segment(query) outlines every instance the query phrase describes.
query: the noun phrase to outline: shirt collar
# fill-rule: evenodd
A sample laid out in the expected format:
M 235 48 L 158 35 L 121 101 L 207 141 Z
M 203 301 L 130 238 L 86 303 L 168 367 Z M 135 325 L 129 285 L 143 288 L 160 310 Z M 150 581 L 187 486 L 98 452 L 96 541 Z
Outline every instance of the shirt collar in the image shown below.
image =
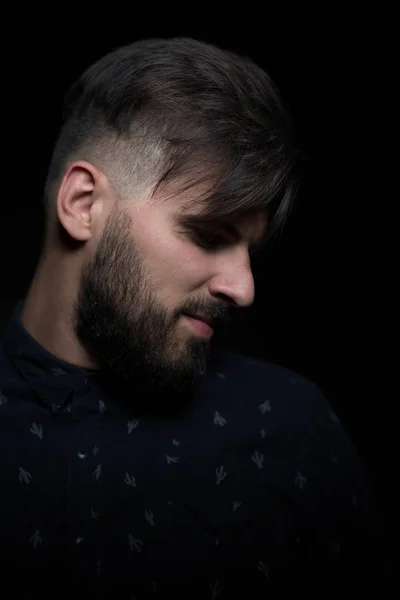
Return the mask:
M 60 359 L 42 347 L 28 332 L 23 325 L 21 319 L 21 313 L 25 299 L 20 299 L 15 305 L 10 319 L 3 334 L 2 340 L 3 350 L 19 373 L 47 405 L 60 407 L 68 401 L 70 394 L 78 389 L 83 389 L 87 386 L 88 378 L 96 372 L 67 363 Z

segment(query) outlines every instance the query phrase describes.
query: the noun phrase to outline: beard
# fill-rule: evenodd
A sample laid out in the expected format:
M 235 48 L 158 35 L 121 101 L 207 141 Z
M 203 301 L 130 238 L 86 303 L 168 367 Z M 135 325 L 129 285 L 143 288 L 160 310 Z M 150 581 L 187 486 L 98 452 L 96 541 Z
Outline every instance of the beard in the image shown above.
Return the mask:
M 182 311 L 172 314 L 155 295 L 155 285 L 150 278 L 131 233 L 131 216 L 118 208 L 110 217 L 94 254 L 83 269 L 78 292 L 73 308 L 73 325 L 75 333 L 97 367 L 95 372 L 103 387 L 109 388 L 111 396 L 128 408 L 147 409 L 154 405 L 160 410 L 170 411 L 188 404 L 210 366 L 214 356 L 213 347 L 208 340 L 190 335 L 185 331 L 179 331 L 178 320 Z M 213 315 L 220 308 L 204 311 Z

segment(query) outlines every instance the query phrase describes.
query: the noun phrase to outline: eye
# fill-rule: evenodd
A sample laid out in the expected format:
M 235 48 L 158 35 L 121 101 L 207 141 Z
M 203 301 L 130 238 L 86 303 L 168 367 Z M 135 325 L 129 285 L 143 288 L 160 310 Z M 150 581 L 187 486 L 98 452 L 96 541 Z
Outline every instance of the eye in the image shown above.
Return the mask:
M 199 246 L 207 250 L 211 251 L 228 244 L 228 240 L 225 239 L 222 235 L 204 232 L 197 231 L 193 233 L 195 239 Z

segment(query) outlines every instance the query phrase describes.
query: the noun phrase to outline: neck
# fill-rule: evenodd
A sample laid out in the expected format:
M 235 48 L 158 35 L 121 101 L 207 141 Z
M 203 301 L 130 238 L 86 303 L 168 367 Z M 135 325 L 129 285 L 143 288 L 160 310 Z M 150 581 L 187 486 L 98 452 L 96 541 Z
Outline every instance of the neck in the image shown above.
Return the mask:
M 87 354 L 79 342 L 74 333 L 71 319 L 73 302 L 77 291 L 76 279 L 68 275 L 64 257 L 57 255 L 44 254 L 40 258 L 37 268 L 25 299 L 21 314 L 21 322 L 30 335 L 44 348 L 49 352 L 68 363 L 85 368 L 94 368 Z

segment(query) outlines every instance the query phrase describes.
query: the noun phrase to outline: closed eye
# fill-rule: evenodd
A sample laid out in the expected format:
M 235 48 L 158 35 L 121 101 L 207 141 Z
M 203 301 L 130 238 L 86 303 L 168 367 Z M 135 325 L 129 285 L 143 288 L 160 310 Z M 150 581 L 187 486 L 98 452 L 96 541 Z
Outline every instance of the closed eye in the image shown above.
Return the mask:
M 192 227 L 191 229 L 180 232 L 188 234 L 195 242 L 199 246 L 209 252 L 217 251 L 220 248 L 226 247 L 235 243 L 235 240 L 231 240 L 226 236 L 216 233 L 207 231 L 197 228 Z M 250 256 L 254 255 L 259 249 L 256 245 L 250 245 L 249 250 Z
M 198 234 L 198 233 L 194 235 L 196 236 L 198 245 L 210 252 L 215 251 L 219 248 L 225 247 L 231 244 L 235 244 L 221 235 L 216 235 Z M 255 255 L 261 249 L 256 245 L 249 245 L 249 256 L 251 257 Z
M 212 251 L 217 249 L 220 247 L 228 245 L 229 241 L 222 236 L 217 234 L 209 234 L 204 232 L 200 232 L 196 231 L 194 234 L 194 237 L 199 246 L 200 246 L 208 251 Z
M 197 245 L 206 250 L 210 252 L 216 250 L 220 247 L 225 246 L 229 244 L 229 240 L 224 236 L 220 234 L 208 231 L 195 227 L 190 227 L 190 229 L 186 229 L 179 232 L 179 233 L 188 235 Z

